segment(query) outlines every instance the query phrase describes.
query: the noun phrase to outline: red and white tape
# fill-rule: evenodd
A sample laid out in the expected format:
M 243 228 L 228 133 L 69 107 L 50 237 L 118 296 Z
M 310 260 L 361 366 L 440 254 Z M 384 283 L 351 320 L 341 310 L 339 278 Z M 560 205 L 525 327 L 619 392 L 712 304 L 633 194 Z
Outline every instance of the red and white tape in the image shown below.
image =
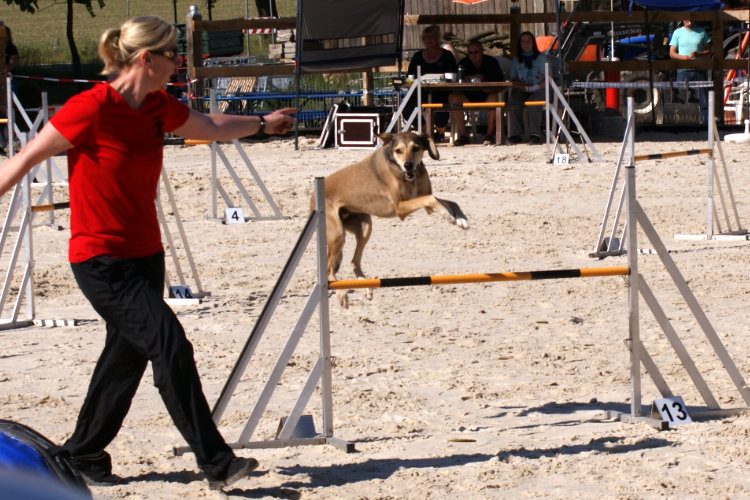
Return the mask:
M 245 34 L 271 34 L 275 32 L 275 28 L 252 28 L 250 29 L 244 29 L 243 32 Z M 248 18 L 248 20 L 261 20 L 276 19 L 273 17 L 259 17 L 255 18 Z
M 56 82 L 65 83 L 103 83 L 107 80 L 97 80 L 77 79 L 61 78 L 43 77 L 23 75 L 19 75 L 13 74 L 12 77 L 17 78 L 37 80 Z M 167 85 L 170 86 L 186 86 L 190 83 L 191 84 L 198 80 L 196 79 L 191 79 L 189 83 L 187 82 L 168 82 Z

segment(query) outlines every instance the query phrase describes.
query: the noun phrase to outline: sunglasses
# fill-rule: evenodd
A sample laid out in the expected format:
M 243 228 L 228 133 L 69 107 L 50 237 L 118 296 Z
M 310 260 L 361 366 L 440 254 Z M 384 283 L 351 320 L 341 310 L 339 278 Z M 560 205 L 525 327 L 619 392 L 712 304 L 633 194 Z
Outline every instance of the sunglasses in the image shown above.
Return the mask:
M 149 50 L 150 53 L 163 56 L 173 61 L 173 62 L 177 62 L 179 58 L 178 49 L 177 47 L 163 50 Z

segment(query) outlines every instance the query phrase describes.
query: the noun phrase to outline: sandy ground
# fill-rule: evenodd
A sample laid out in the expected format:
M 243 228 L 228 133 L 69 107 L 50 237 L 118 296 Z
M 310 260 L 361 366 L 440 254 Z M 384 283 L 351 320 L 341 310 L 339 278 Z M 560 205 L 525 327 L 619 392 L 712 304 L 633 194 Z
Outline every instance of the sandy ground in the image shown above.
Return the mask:
M 705 498 L 750 498 L 750 416 L 744 414 L 699 421 L 668 431 L 608 418 L 607 411 L 630 412 L 627 281 L 622 277 L 445 286 L 376 290 L 370 302 L 361 291 L 350 292 L 347 311 L 330 301 L 334 436 L 355 443 L 356 453 L 348 454 L 327 445 L 238 451 L 261 461 L 258 471 L 225 493 L 237 498 Z M 441 161 L 426 159 L 435 193 L 460 204 L 472 224 L 465 232 L 436 215 L 417 212 L 404 221 L 378 218 L 363 260 L 364 271 L 373 278 L 627 265 L 625 257 L 591 259 L 621 143 L 596 142 L 603 163 L 546 164 L 542 146 L 441 147 Z M 217 399 L 307 219 L 312 180 L 368 155 L 362 150 L 314 150 L 316 138 L 303 138 L 297 151 L 289 139 L 247 143 L 245 149 L 285 218 L 226 225 L 211 219 L 210 154 L 208 147 L 166 147 L 165 162 L 203 290 L 211 293 L 198 305 L 174 306 L 194 346 L 209 403 Z M 92 369 L 102 347 L 105 328 L 76 287 L 66 261 L 67 213 L 56 214 L 57 230 L 40 217 L 34 227 L 36 318 L 80 320 L 80 326 L 51 328 L 32 327 L 0 332 L 0 417 L 23 422 L 61 443 L 71 433 Z M 745 241 L 684 241 L 672 235 L 706 233 L 706 156 L 688 156 L 637 164 L 638 197 L 744 378 L 750 375 L 747 317 L 749 244 Z M 223 494 L 209 491 L 190 454 L 175 456 L 171 449 L 184 444 L 163 406 L 148 371 L 122 430 L 108 449 L 124 485 L 92 488 L 99 498 L 155 499 L 220 498 Z M 237 441 L 271 368 L 315 281 L 315 253 L 310 246 L 219 424 L 229 442 Z M 722 409 L 747 407 L 655 255 L 640 255 L 639 266 Z M 252 439 L 273 439 L 281 416 L 290 408 L 319 352 L 317 312 L 307 329 Z M 675 395 L 680 395 L 693 413 L 706 406 L 646 306 L 641 301 L 643 342 Z M 723 144 L 741 221 L 750 217 L 750 173 L 747 169 L 747 145 Z M 705 134 L 638 134 L 635 154 L 706 148 Z M 272 215 L 235 149 L 222 146 L 263 215 Z M 220 162 L 221 180 L 231 198 L 252 216 Z M 644 413 L 659 393 L 643 369 Z M 317 390 L 306 410 L 321 430 L 321 399 Z M 349 240 L 340 278 L 352 278 L 348 264 L 354 244 Z M 651 248 L 640 232 L 641 248 Z M 217 200 L 221 216 L 227 203 Z M 197 290 L 193 276 L 186 283 Z

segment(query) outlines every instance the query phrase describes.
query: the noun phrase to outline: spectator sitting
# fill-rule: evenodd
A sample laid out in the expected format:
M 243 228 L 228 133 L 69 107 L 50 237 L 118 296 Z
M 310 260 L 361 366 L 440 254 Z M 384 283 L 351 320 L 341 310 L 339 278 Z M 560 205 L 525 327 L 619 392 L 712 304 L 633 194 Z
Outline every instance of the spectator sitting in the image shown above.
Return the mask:
M 683 20 L 683 27 L 676 29 L 673 33 L 670 42 L 670 58 L 677 60 L 692 60 L 703 57 L 709 56 L 711 52 L 711 40 L 709 36 L 703 28 L 693 25 L 692 20 Z M 692 69 L 681 69 L 676 72 L 677 81 L 704 81 L 708 79 L 706 72 L 704 71 Z M 707 103 L 707 88 L 700 88 L 698 92 L 698 96 L 700 111 L 700 120 L 701 124 L 707 123 L 708 106 Z
M 440 28 L 436 25 L 430 25 L 423 30 L 422 37 L 424 49 L 416 52 L 411 59 L 408 69 L 408 75 L 418 75 L 417 67 L 421 68 L 420 75 L 454 73 L 458 70 L 455 58 L 451 52 L 441 47 L 441 35 Z M 434 125 L 436 129 L 435 139 L 438 143 L 442 138 L 450 116 L 447 112 L 434 113 Z M 431 92 L 432 102 L 439 103 L 448 103 L 448 92 Z M 409 117 L 416 104 L 416 96 L 413 96 L 410 102 L 405 108 L 404 115 Z M 427 101 L 425 93 L 423 90 L 422 103 Z
M 468 55 L 458 64 L 459 68 L 463 68 L 464 78 L 473 81 L 495 82 L 506 80 L 497 60 L 493 57 L 485 55 L 482 44 L 477 41 L 472 41 L 467 45 Z M 497 94 L 493 92 L 481 91 L 454 92 L 449 95 L 449 103 L 454 104 L 460 104 L 466 102 L 493 102 L 497 100 Z M 463 111 L 453 111 L 451 115 L 458 130 L 459 138 L 454 142 L 454 146 L 461 146 L 469 142 L 469 135 L 466 128 Z M 484 145 L 495 144 L 495 113 L 487 112 L 487 127 Z
M 527 31 L 521 34 L 517 41 L 516 55 L 512 61 L 509 79 L 526 84 L 526 88 L 511 88 L 508 103 L 508 111 L 510 120 L 508 144 L 518 144 L 521 140 L 521 135 L 523 127 L 523 113 L 524 103 L 528 101 L 545 101 L 545 90 L 544 85 L 546 56 L 539 51 L 534 35 Z M 543 110 L 540 106 L 527 107 L 529 144 L 541 144 L 541 126 Z

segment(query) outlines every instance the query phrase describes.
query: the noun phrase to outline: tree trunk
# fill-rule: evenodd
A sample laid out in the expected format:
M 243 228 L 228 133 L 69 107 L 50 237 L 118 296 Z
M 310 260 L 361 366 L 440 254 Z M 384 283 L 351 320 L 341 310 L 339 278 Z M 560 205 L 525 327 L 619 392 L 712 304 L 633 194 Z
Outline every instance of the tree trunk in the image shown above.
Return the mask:
M 77 78 L 81 73 L 81 63 L 79 54 L 75 43 L 73 31 L 73 0 L 67 0 L 67 10 L 66 33 L 71 54 L 71 60 L 73 73 Z
M 255 2 L 259 17 L 278 17 L 278 12 L 276 6 L 276 0 L 255 0 Z

